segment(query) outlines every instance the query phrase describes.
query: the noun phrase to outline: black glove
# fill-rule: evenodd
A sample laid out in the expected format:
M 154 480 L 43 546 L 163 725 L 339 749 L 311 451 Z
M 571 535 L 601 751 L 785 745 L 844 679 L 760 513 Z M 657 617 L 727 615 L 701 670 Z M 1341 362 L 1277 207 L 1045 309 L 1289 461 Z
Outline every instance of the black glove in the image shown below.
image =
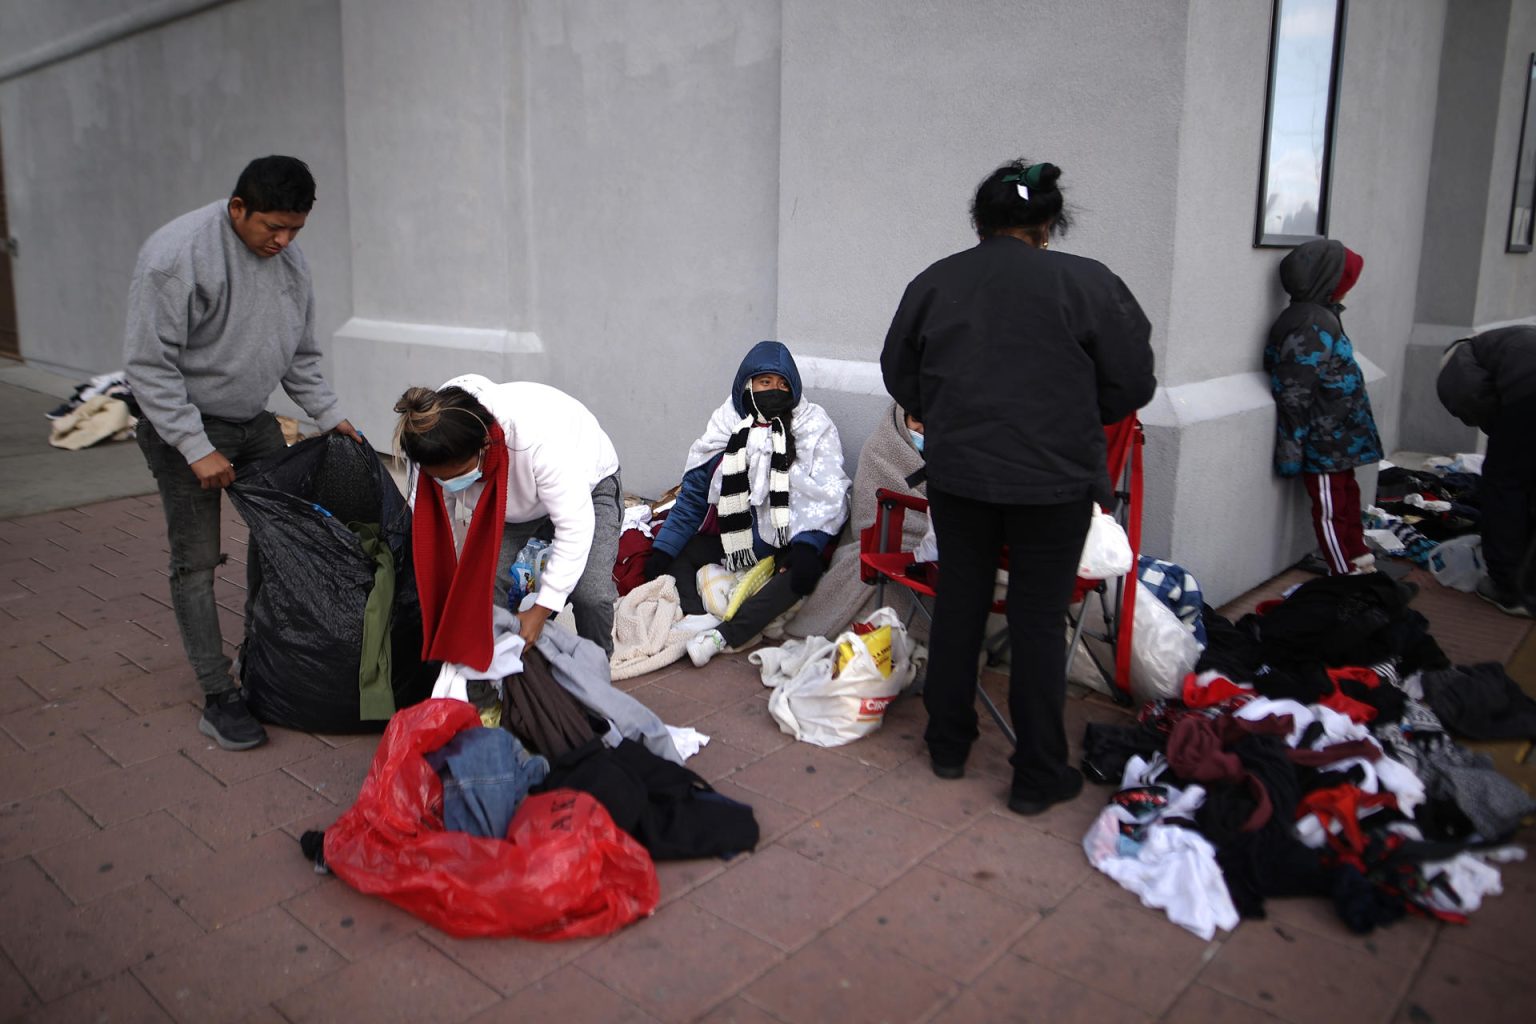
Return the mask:
M 653 547 L 647 555 L 643 564 L 643 574 L 646 581 L 650 581 L 668 573 L 674 556 L 659 548 Z
M 788 550 L 788 562 L 790 578 L 790 588 L 795 594 L 803 597 L 811 593 L 824 572 L 825 566 L 821 554 L 813 546 L 803 543 L 792 543 Z

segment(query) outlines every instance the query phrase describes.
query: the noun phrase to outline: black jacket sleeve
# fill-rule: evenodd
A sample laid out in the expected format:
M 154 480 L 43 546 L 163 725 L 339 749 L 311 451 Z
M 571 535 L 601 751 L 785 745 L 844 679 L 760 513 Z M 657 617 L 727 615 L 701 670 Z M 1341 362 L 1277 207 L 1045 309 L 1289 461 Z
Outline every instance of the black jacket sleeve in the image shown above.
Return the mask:
M 923 420 L 921 404 L 920 373 L 922 350 L 920 326 L 929 291 L 915 279 L 906 290 L 887 334 L 880 360 L 884 382 L 888 392 L 901 408 L 919 421 Z
M 1153 354 L 1149 343 L 1150 324 L 1135 298 L 1120 278 L 1105 269 L 1106 285 L 1092 303 L 1092 313 L 1085 319 L 1089 329 L 1083 345 L 1095 364 L 1101 423 L 1108 424 L 1118 422 L 1150 402 L 1156 388 Z

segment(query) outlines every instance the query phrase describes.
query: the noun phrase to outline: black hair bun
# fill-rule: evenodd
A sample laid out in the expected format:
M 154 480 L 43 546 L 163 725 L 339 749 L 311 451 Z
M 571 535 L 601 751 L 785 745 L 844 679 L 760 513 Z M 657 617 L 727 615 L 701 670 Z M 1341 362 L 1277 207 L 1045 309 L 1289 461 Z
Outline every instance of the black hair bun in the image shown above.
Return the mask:
M 1038 172 L 1039 178 L 1039 187 L 1044 191 L 1051 191 L 1056 189 L 1056 183 L 1061 176 L 1062 170 L 1059 166 L 1049 163 L 1042 163 Z

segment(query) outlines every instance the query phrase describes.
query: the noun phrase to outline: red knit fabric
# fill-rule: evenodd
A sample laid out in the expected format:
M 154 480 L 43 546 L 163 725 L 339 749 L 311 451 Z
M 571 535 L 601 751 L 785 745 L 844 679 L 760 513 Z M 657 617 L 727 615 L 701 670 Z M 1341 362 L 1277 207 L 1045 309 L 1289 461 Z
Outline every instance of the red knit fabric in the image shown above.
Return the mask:
M 1205 685 L 1201 684 L 1196 673 L 1188 673 L 1184 680 L 1181 695 L 1186 706 L 1193 708 L 1202 708 L 1211 707 L 1236 698 L 1243 698 L 1244 702 L 1255 695 L 1251 688 L 1241 686 L 1224 677 L 1217 675 L 1210 679 Z
M 508 454 L 502 428 L 493 420 L 481 466 L 483 487 L 469 526 L 461 553 L 455 553 L 452 525 L 439 483 L 427 474 L 419 472 L 412 528 L 413 562 L 423 621 L 423 659 L 456 662 L 479 670 L 489 666 L 494 653 L 492 592 L 505 519 Z
M 1346 715 L 1357 724 L 1369 723 L 1379 714 L 1375 707 L 1347 696 L 1338 689 L 1338 683 L 1343 680 L 1352 680 L 1374 690 L 1380 683 L 1379 677 L 1372 669 L 1361 667 L 1339 667 L 1328 669 L 1328 675 L 1335 688 L 1335 692 L 1317 703 Z
M 1355 786 L 1346 784 L 1312 791 L 1304 795 L 1298 804 L 1296 813 L 1297 821 L 1314 813 L 1327 831 L 1329 844 L 1341 860 L 1364 869 L 1361 856 L 1366 846 L 1365 837 L 1360 827 L 1361 812 L 1380 807 L 1397 808 L 1397 797 L 1390 793 L 1367 794 Z M 1332 833 L 1330 826 L 1336 822 L 1342 830 L 1337 834 Z
M 1345 247 L 1345 265 L 1339 282 L 1335 289 L 1330 301 L 1334 303 L 1340 303 L 1357 281 L 1363 268 L 1363 257 L 1354 251 Z

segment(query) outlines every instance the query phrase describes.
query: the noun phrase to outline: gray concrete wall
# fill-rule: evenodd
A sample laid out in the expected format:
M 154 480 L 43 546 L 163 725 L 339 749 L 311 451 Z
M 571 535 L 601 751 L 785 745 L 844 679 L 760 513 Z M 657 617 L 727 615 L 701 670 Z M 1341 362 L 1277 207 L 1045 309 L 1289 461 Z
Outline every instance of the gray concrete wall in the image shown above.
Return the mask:
M 1530 73 L 1531 56 L 1536 50 L 1536 0 L 1511 0 L 1502 54 L 1502 67 L 1496 95 L 1497 127 L 1491 150 L 1488 204 L 1483 239 L 1474 322 L 1479 325 L 1536 316 L 1536 253 L 1509 253 L 1505 251 L 1522 121 Z
M 341 97 L 339 18 L 335 0 L 244 0 L 208 8 L 150 31 L 131 35 L 0 82 L 0 110 L 11 228 L 21 252 L 14 264 L 22 357 L 77 379 L 120 367 L 126 291 L 138 248 L 152 230 L 182 212 L 229 194 L 244 163 L 258 154 L 289 153 L 307 160 L 317 177 L 319 199 L 299 242 L 315 271 L 319 335 L 323 344 L 351 312 L 349 224 Z M 0 62 L 14 60 L 58 37 L 87 32 L 98 19 L 167 8 L 166 3 L 37 3 L 0 8 Z M 273 33 L 273 25 L 303 26 L 303 31 Z M 277 38 L 282 45 L 253 44 Z
M 977 183 L 999 163 L 1019 155 L 1060 164 L 1068 203 L 1080 217 L 1071 235 L 1052 245 L 1102 260 L 1126 280 L 1156 326 L 1160 351 L 1168 318 L 1174 211 L 1171 193 L 1177 166 L 1185 22 L 1182 3 L 1128 4 L 1053 0 L 1021 6 L 1012 0 L 984 0 L 942 5 L 856 0 L 785 0 L 778 305 L 781 336 L 800 351 L 850 360 L 876 360 L 905 283 L 933 261 L 975 243 L 967 209 Z
M 1431 159 L 1430 182 L 1424 213 L 1425 233 L 1415 325 L 1403 365 L 1399 446 L 1409 450 L 1446 453 L 1476 449 L 1478 432 L 1449 416 L 1435 396 L 1435 380 L 1444 346 L 1453 340 L 1499 324 L 1536 318 L 1536 254 L 1507 253 L 1505 247 L 1530 56 L 1536 48 L 1536 0 L 1463 0 L 1447 20 L 1438 87 L 1440 100 Z M 1454 230 L 1451 225 L 1478 225 L 1481 231 Z
M 654 495 L 679 480 L 688 446 L 726 395 L 736 366 L 753 342 L 775 336 L 775 256 L 778 246 L 780 27 L 778 3 L 754 0 L 678 3 L 661 0 L 531 0 L 525 3 L 531 258 L 536 330 L 547 357 L 547 381 L 573 394 L 592 408 L 619 449 L 626 489 Z
M 523 97 L 523 19 L 517 5 L 497 0 L 465 0 L 446 18 L 441 6 L 406 0 L 341 0 L 341 23 L 349 206 L 352 226 L 353 317 L 335 334 L 334 346 L 338 393 L 360 429 L 381 449 L 392 443 L 394 400 L 409 386 L 435 386 L 460 373 L 477 372 L 496 380 L 542 378 L 541 344 L 532 324 L 528 235 L 527 119 Z
M 10 0 L 0 6 L 0 63 L 31 53 L 38 53 L 100 25 L 165 6 L 163 0 Z
M 1451 326 L 1463 331 L 1536 314 L 1536 254 L 1505 252 L 1531 53 L 1536 52 L 1536 0 L 1461 0 L 1446 25 L 1446 41 L 1438 87 L 1441 111 L 1433 142 L 1430 192 L 1424 215 L 1429 234 L 1421 273 L 1417 318 L 1420 323 Z M 1451 224 L 1479 225 L 1482 231 L 1449 231 Z
M 1356 0 L 1350 6 L 1339 121 L 1330 233 L 1363 254 L 1366 262 L 1360 281 L 1348 299 L 1344 321 L 1357 350 L 1380 367 L 1390 385 L 1372 391 L 1373 410 L 1388 452 L 1398 445 L 1399 397 L 1406 349 L 1413 331 L 1421 246 L 1440 226 L 1427 224 L 1421 209 L 1429 190 L 1428 161 L 1435 133 L 1441 43 L 1447 4 L 1427 0 L 1406 4 L 1390 0 Z
M 1476 321 L 1476 304 L 1484 241 L 1478 231 L 1447 231 L 1444 224 L 1481 225 L 1489 218 L 1492 149 L 1498 132 L 1503 43 L 1509 27 L 1510 0 L 1460 0 L 1453 17 L 1446 22 L 1438 83 L 1439 111 L 1431 149 L 1430 185 L 1423 217 L 1436 228 L 1422 259 L 1416 320 L 1429 324 L 1468 325 Z M 1502 198 L 1508 215 L 1507 195 Z
M 687 447 L 726 393 L 736 364 L 752 342 L 774 336 L 778 193 L 779 19 L 777 4 L 751 0 L 685 4 L 607 0 L 476 0 L 460 18 L 442 18 L 441 8 L 402 0 L 343 0 L 348 159 L 354 229 L 355 315 L 336 336 L 341 386 L 366 431 L 381 445 L 394 418 L 389 407 L 403 388 L 473 371 L 499 379 L 536 379 L 569 391 L 592 409 L 617 444 L 628 489 L 656 495 L 679 479 Z

